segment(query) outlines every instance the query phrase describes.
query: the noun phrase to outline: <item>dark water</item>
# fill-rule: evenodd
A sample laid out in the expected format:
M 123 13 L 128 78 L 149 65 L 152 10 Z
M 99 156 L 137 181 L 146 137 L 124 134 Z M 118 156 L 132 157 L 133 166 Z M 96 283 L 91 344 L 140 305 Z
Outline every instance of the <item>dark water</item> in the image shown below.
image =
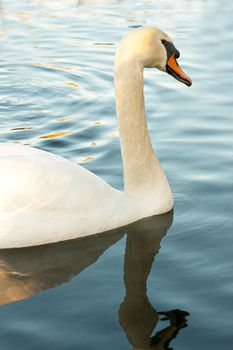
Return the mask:
M 168 32 L 181 52 L 180 63 L 193 80 L 193 86 L 189 89 L 162 73 L 150 70 L 145 71 L 146 83 L 145 90 L 149 125 L 153 144 L 157 151 L 171 184 L 175 199 L 174 213 L 148 219 L 120 230 L 109 233 L 48 246 L 0 252 L 0 348 L 6 350 L 81 349 L 166 349 L 170 346 L 177 350 L 233 349 L 233 262 L 232 258 L 233 242 L 232 226 L 233 220 L 233 148 L 232 144 L 233 128 L 232 118 L 233 56 L 232 1 L 171 1 L 146 1 L 142 2 L 106 1 L 94 6 L 87 5 L 85 1 L 38 0 L 4 1 L 0 2 L 0 142 L 21 142 L 54 152 L 79 162 L 118 188 L 123 189 L 122 171 L 113 94 L 113 64 L 115 47 L 124 32 L 133 27 L 141 25 L 155 25 Z

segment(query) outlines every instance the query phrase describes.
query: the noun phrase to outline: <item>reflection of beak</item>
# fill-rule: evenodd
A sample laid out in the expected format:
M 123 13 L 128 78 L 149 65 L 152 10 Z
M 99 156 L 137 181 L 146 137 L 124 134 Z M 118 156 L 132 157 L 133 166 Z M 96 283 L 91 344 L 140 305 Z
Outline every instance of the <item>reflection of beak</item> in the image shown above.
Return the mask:
M 183 71 L 180 67 L 175 58 L 175 53 L 173 53 L 168 60 L 167 63 L 166 67 L 167 73 L 171 75 L 176 79 L 181 82 L 185 84 L 189 87 L 192 85 L 192 81 Z

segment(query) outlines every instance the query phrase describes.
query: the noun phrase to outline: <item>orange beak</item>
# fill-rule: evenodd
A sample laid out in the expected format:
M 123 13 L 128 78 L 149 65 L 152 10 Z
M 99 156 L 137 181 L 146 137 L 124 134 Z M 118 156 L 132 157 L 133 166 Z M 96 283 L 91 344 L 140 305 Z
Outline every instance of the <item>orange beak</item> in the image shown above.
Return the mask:
M 166 65 L 167 73 L 173 76 L 174 78 L 190 87 L 192 85 L 192 81 L 183 71 L 180 67 L 175 58 L 175 53 L 173 53 L 168 60 Z

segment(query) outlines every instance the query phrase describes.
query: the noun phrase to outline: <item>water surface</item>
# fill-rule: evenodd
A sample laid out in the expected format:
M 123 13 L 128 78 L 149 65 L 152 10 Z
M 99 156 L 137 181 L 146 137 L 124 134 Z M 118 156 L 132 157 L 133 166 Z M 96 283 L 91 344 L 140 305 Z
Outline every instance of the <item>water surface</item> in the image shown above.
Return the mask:
M 178 350 L 195 349 L 231 350 L 233 341 L 232 323 L 233 319 L 232 245 L 233 170 L 232 123 L 232 59 L 233 53 L 232 2 L 173 0 L 136 2 L 126 1 L 100 1 L 94 5 L 87 1 L 58 0 L 4 1 L 0 2 L 0 142 L 18 142 L 54 152 L 80 163 L 119 189 L 123 189 L 122 168 L 115 112 L 113 86 L 113 61 L 117 43 L 126 31 L 136 26 L 155 25 L 169 33 L 181 54 L 179 62 L 194 82 L 190 90 L 164 73 L 153 70 L 145 70 L 145 88 L 148 122 L 152 141 L 169 179 L 175 198 L 174 213 L 148 219 L 134 225 L 102 235 L 42 247 L 0 252 L 0 331 L 1 347 L 8 350 L 75 349 L 136 349 L 165 349 L 168 345 Z

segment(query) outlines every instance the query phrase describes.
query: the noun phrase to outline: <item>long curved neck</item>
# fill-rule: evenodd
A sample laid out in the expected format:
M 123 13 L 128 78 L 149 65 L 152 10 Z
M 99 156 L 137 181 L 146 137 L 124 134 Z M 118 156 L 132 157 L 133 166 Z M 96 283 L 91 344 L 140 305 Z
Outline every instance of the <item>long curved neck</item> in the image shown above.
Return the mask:
M 143 69 L 136 60 L 135 62 L 118 63 L 116 59 L 115 68 L 115 83 L 116 105 L 121 145 L 121 148 L 124 170 L 125 193 L 130 197 L 142 199 L 154 202 L 160 200 L 164 201 L 163 195 L 170 197 L 169 203 L 164 210 L 169 210 L 168 206 L 172 207 L 172 198 L 170 188 L 165 175 L 161 167 L 159 160 L 153 150 L 151 143 L 147 126 L 146 116 L 144 102 L 144 92 L 143 88 L 144 84 Z

